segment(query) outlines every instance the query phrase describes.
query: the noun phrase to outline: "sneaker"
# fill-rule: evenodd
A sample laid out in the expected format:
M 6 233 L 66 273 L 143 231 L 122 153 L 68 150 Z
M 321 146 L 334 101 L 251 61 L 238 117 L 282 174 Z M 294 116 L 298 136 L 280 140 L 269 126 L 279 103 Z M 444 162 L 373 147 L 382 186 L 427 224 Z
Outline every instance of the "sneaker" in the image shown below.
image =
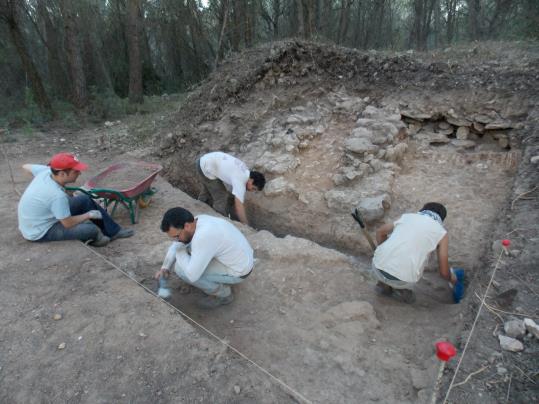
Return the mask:
M 218 307 L 222 305 L 226 305 L 231 303 L 233 300 L 233 296 L 231 293 L 229 296 L 225 297 L 207 296 L 203 298 L 198 300 L 196 303 L 199 308 L 204 309 L 213 309 Z
M 112 240 L 114 240 L 120 238 L 127 238 L 133 236 L 135 232 L 134 231 L 133 229 L 125 228 L 121 228 L 115 235 L 110 238 Z
M 95 247 L 102 247 L 107 245 L 111 240 L 108 236 L 105 236 L 100 230 L 95 240 L 94 240 L 89 244 Z
M 416 299 L 415 294 L 412 290 L 408 289 L 393 289 L 393 293 L 391 295 L 392 298 L 400 302 L 408 304 L 414 303 Z

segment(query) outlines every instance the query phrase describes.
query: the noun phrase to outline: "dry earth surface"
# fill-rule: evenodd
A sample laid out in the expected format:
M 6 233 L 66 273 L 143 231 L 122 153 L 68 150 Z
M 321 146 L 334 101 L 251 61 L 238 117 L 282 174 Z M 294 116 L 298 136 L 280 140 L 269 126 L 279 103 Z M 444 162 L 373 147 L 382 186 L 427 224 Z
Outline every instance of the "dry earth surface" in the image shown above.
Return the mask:
M 507 402 L 538 401 L 538 341 L 530 333 L 519 335 L 525 350 L 515 353 L 501 349 L 498 335 L 505 335 L 504 323 L 512 319 L 539 319 L 537 282 L 538 228 L 538 52 L 534 44 L 485 44 L 430 54 L 396 54 L 366 53 L 308 43 L 288 42 L 235 55 L 189 96 L 179 109 L 121 122 L 112 122 L 75 132 L 51 125 L 29 137 L 15 131 L 4 137 L 2 161 L 2 272 L 1 311 L 0 402 L 295 402 L 304 397 L 313 402 L 429 402 L 434 392 L 439 402 Z M 158 227 L 163 213 L 168 207 L 183 206 L 196 213 L 218 214 L 192 198 L 197 192 L 193 166 L 196 156 L 208 150 L 227 150 L 266 173 L 270 181 L 263 193 L 248 196 L 247 204 L 254 228 L 238 225 L 252 243 L 258 260 L 255 273 L 236 289 L 235 303 L 212 312 L 199 312 L 193 302 L 201 293 L 175 279 L 171 307 L 143 289 L 156 289 L 152 276 L 159 267 L 169 242 Z M 76 242 L 41 244 L 24 242 L 16 227 L 17 189 L 22 191 L 29 180 L 17 168 L 24 162 L 45 162 L 52 153 L 71 149 L 92 166 L 81 182 L 115 162 L 140 159 L 164 164 L 166 177 L 156 180 L 158 191 L 149 208 L 142 210 L 135 236 L 94 251 Z M 417 288 L 417 303 L 406 306 L 376 295 L 368 275 L 369 250 L 349 212 L 358 207 L 368 220 L 369 230 L 433 199 L 447 205 L 451 263 L 466 268 L 469 281 L 466 297 L 460 305 L 451 304 L 449 289 L 436 275 L 434 260 Z M 450 340 L 460 352 L 437 385 L 438 364 L 433 347 L 437 340 Z M 496 273 L 464 357 L 462 352 L 494 267 Z M 289 386 L 283 386 L 225 346 L 224 340 Z M 513 239 L 508 256 L 502 252 L 499 239 Z M 129 227 L 127 214 L 120 211 L 118 220 Z M 199 326 L 224 339 L 218 341 Z M 175 307 L 198 324 L 180 316 Z M 457 364 L 461 365 L 450 387 Z

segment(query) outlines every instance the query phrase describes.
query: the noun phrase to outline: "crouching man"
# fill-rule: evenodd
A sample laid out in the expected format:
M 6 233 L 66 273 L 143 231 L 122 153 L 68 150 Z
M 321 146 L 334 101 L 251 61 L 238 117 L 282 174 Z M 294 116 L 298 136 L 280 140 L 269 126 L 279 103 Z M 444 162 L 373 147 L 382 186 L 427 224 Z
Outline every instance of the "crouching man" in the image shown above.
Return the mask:
M 188 210 L 178 207 L 167 210 L 162 220 L 161 230 L 177 241 L 173 242 L 166 256 L 161 269 L 154 276 L 158 280 L 163 276 L 167 278 L 173 265 L 176 273 L 182 280 L 202 290 L 207 296 L 197 302 L 198 306 L 205 309 L 211 309 L 233 302 L 233 295 L 230 285 L 241 283 L 252 271 L 254 263 L 253 250 L 244 235 L 233 225 L 226 220 L 206 215 L 200 215 L 195 218 Z
M 111 218 L 109 214 L 87 195 L 83 194 L 73 197 L 66 194 L 65 185 L 76 182 L 81 172 L 89 167 L 80 161 L 73 155 L 68 153 L 59 153 L 52 157 L 48 165 L 27 164 L 23 165 L 23 169 L 33 174 L 34 178 L 21 197 L 18 207 L 18 216 L 19 228 L 24 238 L 30 241 L 50 241 L 71 240 L 90 241 L 93 246 L 104 246 L 114 239 L 129 237 L 134 234 L 134 230 L 122 228 Z
M 406 303 L 414 303 L 415 295 L 412 289 L 422 276 L 427 259 L 430 253 L 436 249 L 437 253 L 440 276 L 455 285 L 457 278 L 450 270 L 448 262 L 448 235 L 442 223 L 446 216 L 446 210 L 444 206 L 438 203 L 431 202 L 424 205 L 418 213 L 403 214 L 396 222 L 382 225 L 378 230 L 376 234 L 378 246 L 375 251 L 373 259 L 372 272 L 378 283 L 376 287 L 378 293 L 389 296 Z

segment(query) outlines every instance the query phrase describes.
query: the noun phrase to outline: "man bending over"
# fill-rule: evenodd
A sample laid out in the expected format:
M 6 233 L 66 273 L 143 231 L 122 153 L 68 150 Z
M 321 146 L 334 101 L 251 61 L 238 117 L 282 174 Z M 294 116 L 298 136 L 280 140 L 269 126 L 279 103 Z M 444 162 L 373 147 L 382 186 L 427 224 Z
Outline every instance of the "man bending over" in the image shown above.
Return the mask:
M 261 191 L 264 187 L 266 181 L 264 175 L 256 171 L 250 171 L 242 161 L 232 156 L 222 152 L 210 152 L 197 159 L 196 166 L 197 172 L 202 186 L 202 190 L 198 198 L 200 200 L 211 205 L 218 212 L 228 217 L 228 202 L 230 191 L 234 197 L 234 204 L 233 219 L 237 219 L 244 224 L 248 224 L 247 216 L 245 211 L 244 202 L 246 191 Z M 209 203 L 211 198 L 213 205 Z
M 197 302 L 198 306 L 205 309 L 210 309 L 231 303 L 233 299 L 232 291 L 230 285 L 241 283 L 252 271 L 254 264 L 253 250 L 244 235 L 232 224 L 224 219 L 201 214 L 195 218 L 188 210 L 178 207 L 167 210 L 162 220 L 161 230 L 177 241 L 173 242 L 167 253 L 161 269 L 154 276 L 158 280 L 163 276 L 167 278 L 173 265 L 176 273 L 182 280 L 202 290 L 207 296 Z
M 448 262 L 448 235 L 442 224 L 446 216 L 446 210 L 444 206 L 438 203 L 432 202 L 424 205 L 418 213 L 403 214 L 396 222 L 382 225 L 378 230 L 376 234 L 378 246 L 374 253 L 372 269 L 374 277 L 378 280 L 377 291 L 382 294 L 390 296 L 406 303 L 412 303 L 415 299 L 414 293 L 411 289 L 422 277 L 427 258 L 432 251 L 437 250 L 439 270 L 440 276 L 455 285 L 457 279 L 450 269 Z
M 78 160 L 74 155 L 67 153 L 59 153 L 52 157 L 48 165 L 26 164 L 22 168 L 33 174 L 34 178 L 21 197 L 18 207 L 18 216 L 19 228 L 24 238 L 30 241 L 51 241 L 70 240 L 91 241 L 92 246 L 103 246 L 117 238 L 132 237 L 134 230 L 121 228 L 99 204 L 85 194 L 72 197 L 66 193 L 65 186 L 76 181 L 82 171 L 86 170 L 88 166 Z

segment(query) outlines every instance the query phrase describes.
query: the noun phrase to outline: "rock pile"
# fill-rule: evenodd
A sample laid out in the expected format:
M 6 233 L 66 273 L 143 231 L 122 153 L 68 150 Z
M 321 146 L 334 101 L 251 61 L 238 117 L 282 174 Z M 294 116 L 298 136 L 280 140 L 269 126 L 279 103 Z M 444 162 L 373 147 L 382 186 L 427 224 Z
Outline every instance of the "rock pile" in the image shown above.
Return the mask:
M 400 111 L 409 128 L 410 134 L 422 143 L 424 147 L 449 145 L 458 150 L 489 151 L 506 151 L 515 146 L 515 137 L 513 131 L 515 125 L 509 120 L 502 118 L 498 112 L 491 110 L 484 113 L 470 113 L 466 111 L 456 111 L 452 108 L 429 110 L 415 108 L 411 109 L 406 107 Z

